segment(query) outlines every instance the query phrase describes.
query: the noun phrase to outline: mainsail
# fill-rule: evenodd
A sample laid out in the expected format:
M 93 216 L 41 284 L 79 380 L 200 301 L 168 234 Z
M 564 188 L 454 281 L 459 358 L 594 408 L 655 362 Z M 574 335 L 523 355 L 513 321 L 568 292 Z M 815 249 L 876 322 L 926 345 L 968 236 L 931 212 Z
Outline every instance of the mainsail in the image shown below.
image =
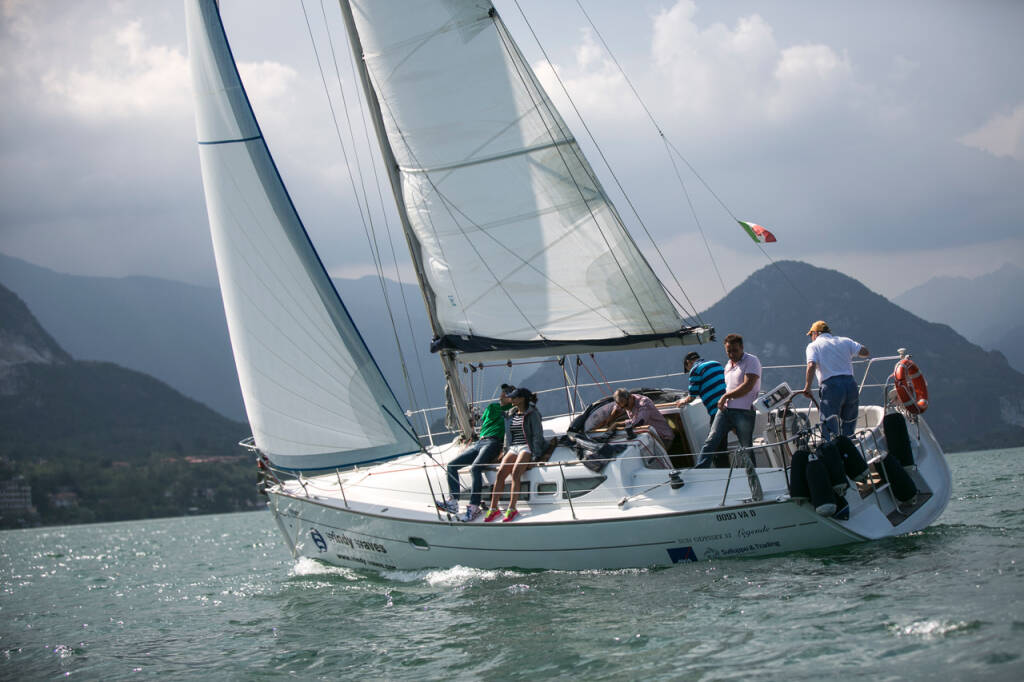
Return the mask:
M 278 467 L 310 470 L 387 459 L 421 449 L 411 427 L 338 296 L 311 243 L 280 178 L 244 92 L 214 0 L 186 0 L 186 14 L 202 174 L 221 290 L 245 405 L 257 447 Z
M 391 168 L 395 192 L 437 336 L 433 349 L 457 351 L 464 360 L 497 359 L 707 341 L 710 328 L 687 326 L 628 233 L 568 128 L 488 0 L 342 0 L 342 7 L 365 66 L 362 71 Z

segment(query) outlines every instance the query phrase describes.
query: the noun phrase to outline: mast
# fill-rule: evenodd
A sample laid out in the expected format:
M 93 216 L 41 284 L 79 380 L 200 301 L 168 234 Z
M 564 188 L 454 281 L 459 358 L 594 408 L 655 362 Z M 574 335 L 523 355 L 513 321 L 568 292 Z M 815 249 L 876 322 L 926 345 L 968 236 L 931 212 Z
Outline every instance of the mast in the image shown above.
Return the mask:
M 421 249 L 410 222 L 403 197 L 399 166 L 387 136 L 380 105 L 374 90 L 363 57 L 362 44 L 356 28 L 349 0 L 338 0 L 364 92 L 388 175 L 399 216 L 424 300 L 434 337 L 439 339 L 444 333 L 436 314 L 435 295 L 428 281 L 423 267 Z M 468 440 L 473 434 L 472 416 L 468 405 L 463 398 L 464 394 L 453 350 L 444 349 L 439 352 L 444 374 L 450 390 L 460 432 Z

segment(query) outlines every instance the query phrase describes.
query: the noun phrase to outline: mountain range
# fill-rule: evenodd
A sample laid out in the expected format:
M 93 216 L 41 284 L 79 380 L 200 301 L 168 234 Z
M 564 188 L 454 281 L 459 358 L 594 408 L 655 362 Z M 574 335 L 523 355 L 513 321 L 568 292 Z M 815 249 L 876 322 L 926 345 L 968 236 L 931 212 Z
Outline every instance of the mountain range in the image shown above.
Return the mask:
M 759 270 L 699 317 L 716 326 L 719 341 L 732 331 L 746 337 L 747 350 L 759 356 L 765 366 L 797 364 L 796 370 L 776 370 L 775 375 L 801 385 L 806 328 L 816 319 L 827 319 L 837 334 L 851 336 L 868 346 L 875 356 L 894 355 L 899 347 L 908 348 L 926 373 L 933 398 L 928 420 L 947 449 L 1009 446 L 1024 442 L 1024 394 L 1022 378 L 1001 353 L 983 350 L 945 324 L 931 323 L 885 299 L 843 273 L 785 260 Z M 0 255 L 0 280 L 23 297 L 49 332 L 76 357 L 112 361 L 149 373 L 184 393 L 235 419 L 245 418 L 217 290 L 148 278 L 93 278 L 64 275 Z M 335 282 L 382 370 L 403 405 L 440 405 L 444 399 L 439 364 L 426 349 L 430 334 L 419 292 L 414 287 L 388 282 L 397 334 L 385 309 L 380 284 L 376 277 Z M 606 353 L 598 357 L 599 367 L 566 368 L 569 373 L 580 372 L 580 382 L 679 372 L 684 349 Z M 463 377 L 477 398 L 489 398 L 497 384 L 506 381 L 537 387 L 563 384 L 563 369 L 552 364 L 476 371 Z M 880 393 L 894 362 L 874 363 L 870 379 Z M 545 399 L 545 411 L 565 411 L 563 392 Z M 725 360 L 720 342 L 701 349 L 706 357 Z M 397 335 L 410 362 L 404 369 L 395 350 Z
M 15 292 L 64 349 L 80 360 L 106 361 L 149 374 L 233 420 L 246 419 L 219 289 L 147 277 L 104 278 L 62 274 L 0 253 L 0 283 Z M 403 369 L 379 280 L 375 276 L 352 280 L 334 281 L 369 347 L 382 352 L 375 353 L 378 363 L 403 405 L 436 405 L 443 402 L 443 377 L 439 364 L 429 351 L 430 330 L 419 289 L 387 280 L 389 298 L 395 308 L 395 322 L 409 368 Z M 409 373 L 411 389 L 405 390 L 404 374 Z
M 1024 349 L 1019 342 L 1024 332 L 1024 298 L 1018 294 L 1024 290 L 1024 269 L 1013 264 L 1006 264 L 994 272 L 974 278 L 939 276 L 894 298 L 893 302 L 928 320 L 947 324 L 971 341 L 983 347 L 1002 352 L 1018 371 L 1024 371 Z
M 0 285 L 0 482 L 27 481 L 36 511 L 0 509 L 0 528 L 40 521 L 46 523 L 113 520 L 180 514 L 190 511 L 229 511 L 252 508 L 258 503 L 252 479 L 252 460 L 235 444 L 249 433 L 247 425 L 232 421 L 148 375 L 105 362 L 75 361 L 36 320 L 22 300 Z
M 868 347 L 874 357 L 893 356 L 890 360 L 873 362 L 864 392 L 872 402 L 881 402 L 886 381 L 894 366 L 899 348 L 908 349 L 928 380 L 931 405 L 925 417 L 944 448 L 951 451 L 1024 445 L 1024 376 L 1011 367 L 1001 352 L 983 350 L 945 324 L 929 322 L 898 306 L 843 273 L 793 261 L 781 261 L 758 270 L 716 304 L 700 314 L 700 318 L 716 327 L 717 342 L 696 349 L 706 358 L 726 362 L 722 341 L 728 333 L 739 333 L 745 339 L 745 350 L 757 356 L 766 368 L 762 388 L 766 390 L 785 380 L 796 390 L 804 384 L 804 353 L 810 323 L 823 318 L 837 335 L 852 337 Z M 681 372 L 681 359 L 692 347 L 685 347 L 672 352 L 652 350 L 603 354 L 599 359 L 601 371 L 593 373 L 613 379 Z M 550 368 L 529 381 L 540 385 L 561 382 L 561 372 Z

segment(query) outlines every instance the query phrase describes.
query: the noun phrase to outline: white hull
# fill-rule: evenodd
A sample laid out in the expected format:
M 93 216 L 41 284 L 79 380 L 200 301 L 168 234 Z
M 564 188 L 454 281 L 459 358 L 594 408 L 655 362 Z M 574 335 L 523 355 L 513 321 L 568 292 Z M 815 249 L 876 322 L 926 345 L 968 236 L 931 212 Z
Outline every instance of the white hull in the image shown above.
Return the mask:
M 848 521 L 819 516 L 808 502 L 789 499 L 783 470 L 770 468 L 757 469 L 765 493 L 762 502 L 752 502 L 744 470 L 712 469 L 681 471 L 686 486 L 674 491 L 667 483 L 667 471 L 645 468 L 639 461 L 624 458 L 612 462 L 604 472 L 608 480 L 570 503 L 562 498 L 560 480 L 594 475 L 575 462 L 573 451 L 559 447 L 549 465 L 526 473 L 532 491 L 518 504 L 523 516 L 511 523 L 476 521 L 464 524 L 434 509 L 431 486 L 436 494 L 444 472 L 423 454 L 339 477 L 335 473 L 271 488 L 269 505 L 294 557 L 304 556 L 339 565 L 377 570 L 409 570 L 460 565 L 480 568 L 583 569 L 664 566 L 679 562 L 774 554 L 834 546 L 898 535 L 923 529 L 939 516 L 949 499 L 951 480 L 946 462 L 928 427 L 922 423 L 913 447 L 917 469 L 912 475 L 920 493 L 916 506 L 904 507 L 902 515 L 885 485 L 863 497 L 852 484 L 845 496 L 851 507 Z M 542 500 L 537 488 L 555 482 L 555 493 Z M 624 493 L 632 495 L 626 504 L 618 504 Z M 455 454 L 442 452 L 434 454 L 439 459 Z
M 227 320 L 254 444 L 269 463 L 294 472 L 388 461 L 378 466 L 279 482 L 268 489 L 271 510 L 293 554 L 356 567 L 414 569 L 430 567 L 619 568 L 824 547 L 915 531 L 937 519 L 950 496 L 950 476 L 940 448 L 923 421 L 912 436 L 914 482 L 922 495 L 901 510 L 889 485 L 875 480 L 870 491 L 847 490 L 849 519 L 823 518 L 807 504 L 790 500 L 784 452 L 774 445 L 784 419 L 770 423 L 763 412 L 755 426 L 758 480 L 765 496 L 755 503 L 745 470 L 682 469 L 685 486 L 672 488 L 667 470 L 648 467 L 669 457 L 648 435 L 616 439 L 614 457 L 598 474 L 586 467 L 570 447 L 557 447 L 550 460 L 525 473 L 520 518 L 511 523 L 460 523 L 436 511 L 435 502 L 447 495 L 443 464 L 456 454 L 453 447 L 420 452 L 421 444 L 317 256 L 255 120 L 213 0 L 186 0 L 186 12 L 195 95 L 197 132 L 213 243 Z M 619 218 L 587 161 L 490 3 L 439 1 L 413 3 L 346 0 L 341 6 L 365 94 L 455 404 L 464 406 L 457 361 L 511 363 L 508 359 L 708 342 L 714 329 L 682 317 Z M 695 403 L 676 411 L 677 390 L 662 408 L 672 420 L 674 467 L 689 466 L 707 431 L 707 412 Z M 881 407 L 861 409 L 862 452 L 880 474 L 886 449 L 880 431 Z M 832 466 L 832 480 L 814 488 L 822 511 L 829 507 L 842 473 Z M 568 418 L 547 422 L 548 436 L 566 434 Z M 914 488 L 898 468 L 893 477 L 910 501 Z M 469 409 L 457 409 L 462 434 L 472 429 Z M 824 461 L 808 459 L 807 470 L 818 476 Z

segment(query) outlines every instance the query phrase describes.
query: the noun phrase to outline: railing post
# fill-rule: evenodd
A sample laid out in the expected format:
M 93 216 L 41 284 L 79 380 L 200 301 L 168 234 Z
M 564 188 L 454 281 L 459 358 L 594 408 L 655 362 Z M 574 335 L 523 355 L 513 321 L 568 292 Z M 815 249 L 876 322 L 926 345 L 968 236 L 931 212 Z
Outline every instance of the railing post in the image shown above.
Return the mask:
M 563 484 L 563 492 L 569 503 L 571 513 L 573 520 L 577 520 L 574 509 L 570 492 L 567 487 L 566 479 L 564 473 L 564 467 L 562 462 L 559 462 L 558 464 Z
M 728 473 L 727 480 L 720 506 L 724 506 L 730 486 L 733 469 L 733 464 L 731 454 L 730 455 L 730 465 Z
M 342 481 L 340 475 L 340 469 L 335 470 L 339 486 L 339 491 L 341 492 L 346 509 L 350 507 L 347 502 L 347 498 L 344 492 Z
M 425 426 L 425 430 L 427 434 L 429 443 L 432 448 L 435 445 L 433 439 L 433 435 L 431 427 L 430 428 L 429 418 L 426 410 L 423 410 L 421 414 L 422 414 L 424 420 Z
M 440 514 L 440 510 L 437 504 L 437 499 L 433 490 L 432 483 L 429 477 L 429 474 L 426 463 L 424 463 L 423 468 L 430 492 L 432 501 L 434 502 L 435 511 L 437 515 L 438 521 L 443 521 Z

